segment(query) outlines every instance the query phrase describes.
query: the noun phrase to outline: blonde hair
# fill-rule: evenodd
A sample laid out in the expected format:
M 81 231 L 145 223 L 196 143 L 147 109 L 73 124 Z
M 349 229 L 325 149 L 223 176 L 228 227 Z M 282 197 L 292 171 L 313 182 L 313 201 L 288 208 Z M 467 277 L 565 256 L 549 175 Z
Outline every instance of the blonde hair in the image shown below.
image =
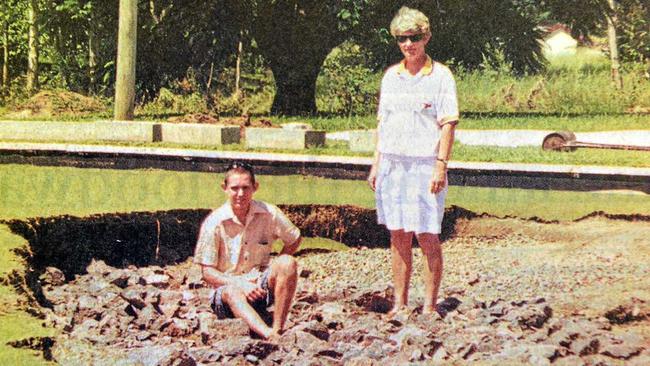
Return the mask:
M 428 17 L 423 13 L 421 11 L 403 6 L 398 12 L 392 20 L 390 24 L 390 31 L 391 35 L 396 36 L 409 31 L 427 34 L 430 34 L 430 25 Z

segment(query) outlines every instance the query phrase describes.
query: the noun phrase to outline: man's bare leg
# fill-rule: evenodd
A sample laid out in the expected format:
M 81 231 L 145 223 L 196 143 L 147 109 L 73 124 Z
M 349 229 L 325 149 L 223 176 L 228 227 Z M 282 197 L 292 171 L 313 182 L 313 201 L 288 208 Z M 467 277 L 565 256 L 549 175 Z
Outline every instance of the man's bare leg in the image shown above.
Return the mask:
M 412 269 L 412 238 L 413 234 L 410 232 L 407 233 L 402 230 L 391 230 L 391 260 L 394 289 L 394 306 L 388 315 L 393 315 L 406 307 L 408 303 L 408 296 L 409 286 Z
M 266 324 L 257 312 L 248 301 L 243 290 L 235 286 L 227 286 L 222 293 L 222 300 L 228 305 L 235 316 L 242 319 L 254 332 L 266 339 L 270 338 L 273 334 L 273 330 L 269 327 Z
M 423 254 L 423 278 L 425 287 L 425 291 L 423 309 L 423 314 L 430 314 L 436 311 L 437 299 L 443 271 L 443 260 L 442 251 L 438 235 L 429 233 L 424 233 L 416 235 Z
M 292 256 L 286 255 L 281 255 L 272 262 L 271 267 L 271 272 L 269 278 L 269 285 L 270 289 L 274 294 L 275 301 L 272 332 L 277 336 L 282 333 L 295 293 L 297 284 L 297 262 Z

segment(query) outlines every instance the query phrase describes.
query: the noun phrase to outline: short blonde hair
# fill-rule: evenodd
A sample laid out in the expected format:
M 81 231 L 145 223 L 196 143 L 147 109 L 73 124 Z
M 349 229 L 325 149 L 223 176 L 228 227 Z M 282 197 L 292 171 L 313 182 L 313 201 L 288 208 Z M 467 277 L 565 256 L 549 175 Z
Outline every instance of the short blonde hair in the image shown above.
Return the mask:
M 391 35 L 396 36 L 409 31 L 427 34 L 430 34 L 430 25 L 428 17 L 423 13 L 421 11 L 404 6 L 399 9 L 398 12 L 392 20 L 390 24 L 390 31 Z

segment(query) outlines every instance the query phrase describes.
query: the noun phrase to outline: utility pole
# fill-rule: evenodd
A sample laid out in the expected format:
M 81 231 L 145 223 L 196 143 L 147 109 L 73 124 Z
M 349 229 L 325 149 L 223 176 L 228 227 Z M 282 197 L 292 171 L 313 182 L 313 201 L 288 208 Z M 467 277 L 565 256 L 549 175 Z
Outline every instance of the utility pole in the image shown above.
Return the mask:
M 118 121 L 133 120 L 134 114 L 135 92 L 136 53 L 137 45 L 137 0 L 120 0 L 119 5 L 119 22 L 116 78 L 114 119 Z
M 610 10 L 610 14 L 606 16 L 607 20 L 608 40 L 610 52 L 611 68 L 611 74 L 612 82 L 616 89 L 622 89 L 623 85 L 620 73 L 620 65 L 617 42 L 616 25 L 617 25 L 616 6 L 615 0 L 608 0 Z

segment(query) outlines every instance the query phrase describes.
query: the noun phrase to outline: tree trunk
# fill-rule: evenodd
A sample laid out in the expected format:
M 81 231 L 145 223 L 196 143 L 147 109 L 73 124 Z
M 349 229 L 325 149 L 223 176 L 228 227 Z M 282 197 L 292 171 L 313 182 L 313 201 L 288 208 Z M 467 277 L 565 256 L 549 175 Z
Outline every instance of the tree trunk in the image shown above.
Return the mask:
M 9 56 L 9 22 L 6 20 L 4 20 L 3 25 L 3 57 L 2 80 L 2 84 L 3 94 L 7 94 L 8 87 L 9 81 L 9 72 L 8 68 Z
M 243 32 L 240 31 L 240 37 L 238 43 L 237 56 L 236 60 L 235 81 L 235 93 L 238 95 L 240 91 L 240 85 L 241 61 L 243 49 Z
M 67 51 L 64 45 L 63 31 L 59 25 L 56 32 L 51 33 L 54 39 L 54 43 L 57 50 L 60 55 L 62 55 L 60 73 L 65 85 L 70 88 L 71 84 L 71 74 L 68 60 L 65 56 Z
M 616 27 L 617 23 L 616 14 L 616 7 L 615 0 L 608 0 L 611 12 L 607 17 L 608 33 L 608 40 L 610 52 L 611 66 L 611 75 L 612 81 L 616 89 L 622 89 L 622 79 L 620 73 L 620 64 L 618 51 Z
M 276 93 L 271 110 L 271 114 L 292 115 L 303 115 L 316 113 L 315 93 L 317 75 L 328 53 L 348 36 L 338 28 L 338 13 L 326 2 L 304 1 L 280 1 L 276 2 L 258 1 L 256 12 L 265 15 L 252 22 L 252 34 L 262 55 L 269 63 L 274 75 L 276 86 Z
M 303 67 L 298 68 L 292 63 L 280 63 L 289 59 L 282 59 L 271 61 L 271 67 L 275 79 L 276 91 L 270 114 L 279 115 L 309 115 L 317 112 L 315 100 L 316 88 L 316 80 L 321 66 L 325 58 L 321 60 L 313 60 L 309 66 L 303 64 Z
M 38 41 L 38 27 L 37 23 L 39 15 L 38 4 L 38 0 L 29 0 L 28 19 L 29 23 L 28 52 L 28 63 L 26 87 L 29 94 L 32 94 L 38 87 L 38 56 L 39 52 Z
M 96 78 L 97 64 L 95 32 L 94 17 L 91 9 L 90 19 L 89 23 L 88 34 L 87 32 L 88 38 L 88 92 L 93 95 L 96 91 Z
M 115 91 L 115 101 L 114 120 L 133 120 L 133 116 L 135 99 L 135 82 L 136 60 L 137 32 L 137 0 L 120 0 L 119 11 L 119 20 L 118 41 L 116 82 Z

